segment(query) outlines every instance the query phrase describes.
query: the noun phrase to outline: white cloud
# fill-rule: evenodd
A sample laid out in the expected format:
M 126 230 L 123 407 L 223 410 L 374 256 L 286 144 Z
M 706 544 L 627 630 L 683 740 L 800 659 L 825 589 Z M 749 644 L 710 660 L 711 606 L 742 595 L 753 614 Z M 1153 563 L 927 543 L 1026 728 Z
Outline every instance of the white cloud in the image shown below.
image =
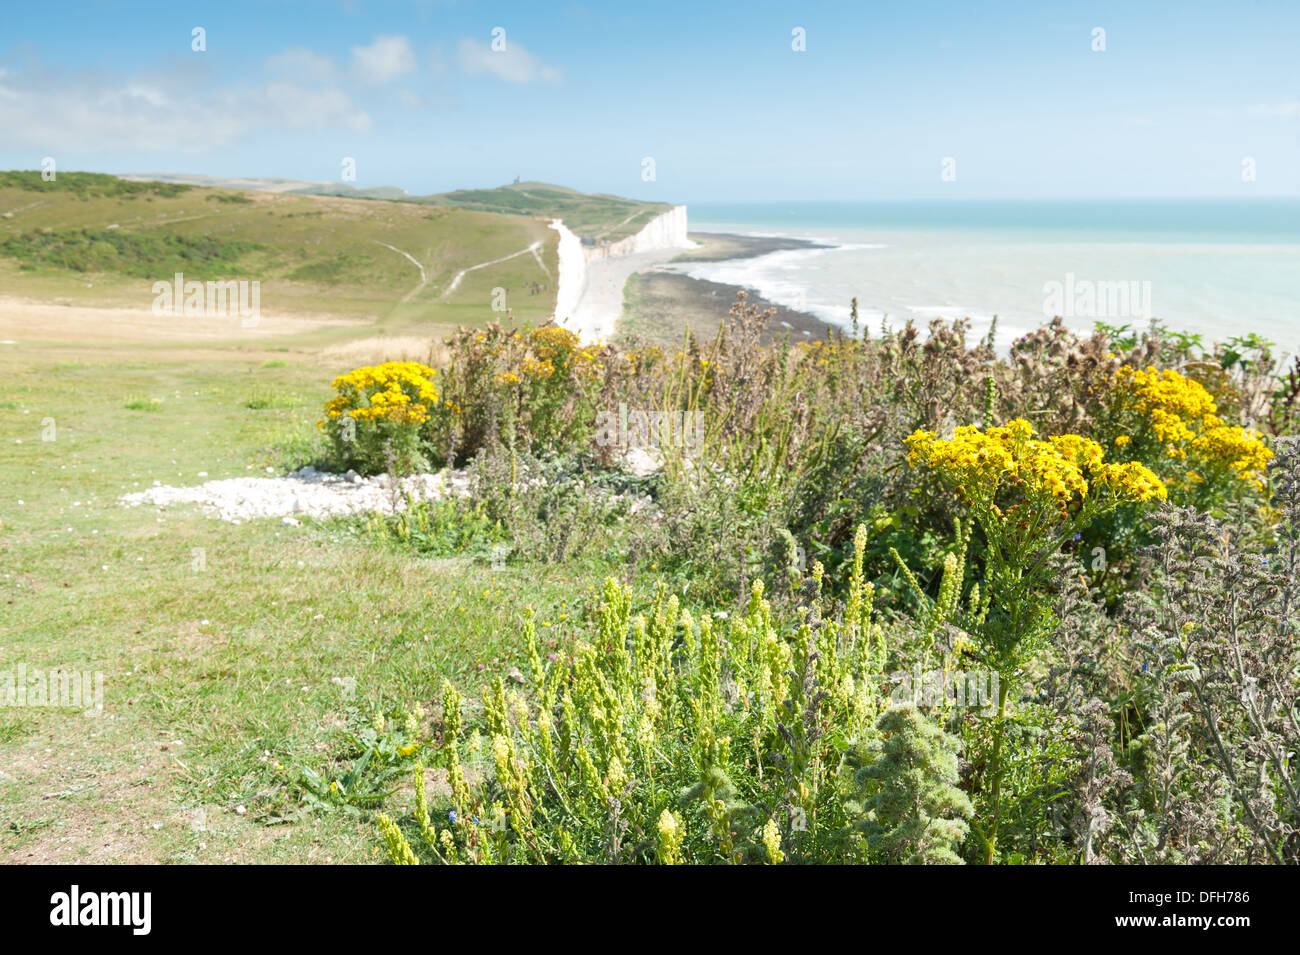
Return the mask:
M 354 70 L 361 81 L 370 85 L 382 85 L 400 76 L 414 71 L 416 64 L 415 54 L 408 38 L 401 35 L 380 35 L 368 46 L 351 47 Z
M 58 156 L 58 150 L 114 152 L 165 150 L 200 152 L 225 146 L 261 129 L 343 128 L 362 133 L 371 127 L 370 117 L 339 88 L 307 86 L 287 80 L 275 80 L 259 85 L 200 93 L 159 79 L 106 82 L 100 77 L 45 77 L 29 80 L 25 75 L 22 81 L 0 89 L 0 128 L 5 129 L 9 141 L 37 148 Z
M 1247 111 L 1251 116 L 1268 118 L 1279 117 L 1300 117 L 1300 100 L 1272 105 L 1257 105 L 1249 107 Z
M 295 128 L 327 128 L 341 126 L 355 132 L 366 132 L 371 126 L 370 117 L 365 111 L 354 105 L 346 92 L 336 88 L 309 88 L 286 82 L 273 82 L 246 99 L 255 115 L 268 125 L 285 126 Z
M 491 75 L 507 82 L 521 84 L 537 82 L 559 82 L 563 74 L 559 69 L 545 65 L 518 43 L 509 41 L 505 50 L 493 51 L 488 44 L 465 37 L 459 44 L 459 58 L 461 69 L 469 75 Z

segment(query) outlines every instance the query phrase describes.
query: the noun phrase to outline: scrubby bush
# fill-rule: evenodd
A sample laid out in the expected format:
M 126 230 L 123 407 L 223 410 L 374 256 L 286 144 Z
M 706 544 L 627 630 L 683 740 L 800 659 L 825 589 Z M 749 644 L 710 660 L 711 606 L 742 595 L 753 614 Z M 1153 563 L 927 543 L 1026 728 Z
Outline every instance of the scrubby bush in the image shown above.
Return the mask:
M 574 332 L 553 325 L 516 331 L 494 322 L 480 330 L 461 329 L 447 340 L 452 358 L 441 379 L 446 401 L 460 413 L 452 418 L 431 422 L 424 435 L 431 446 L 443 450 L 447 462 L 468 460 L 493 441 L 538 453 L 587 447 L 595 428 L 595 402 L 605 370 L 604 361 L 613 349 L 582 346 Z
M 320 426 L 325 429 L 335 461 L 343 468 L 354 468 L 365 475 L 391 468 L 405 472 L 427 464 L 426 453 L 420 439 L 421 427 L 439 412 L 439 395 L 434 383 L 435 372 L 426 366 L 413 362 L 388 362 L 377 366 L 362 367 L 336 378 L 332 385 L 338 395 L 326 404 Z
M 244 260 L 249 254 L 266 248 L 262 244 L 206 235 L 194 236 L 97 228 L 43 230 L 10 237 L 0 243 L 0 254 L 19 260 L 23 269 L 42 267 L 68 269 L 79 272 L 116 272 L 135 277 L 171 279 L 176 272 L 185 272 L 190 279 L 214 279 L 249 274 L 250 269 Z
M 382 835 L 395 861 L 736 862 L 1295 862 L 1300 805 L 1294 767 L 1300 664 L 1293 638 L 1300 573 L 1300 464 L 1285 435 L 1300 409 L 1300 377 L 1275 378 L 1268 344 L 1251 338 L 1205 349 L 1193 336 L 1102 328 L 1082 338 L 1055 321 L 996 353 L 989 340 L 968 344 L 963 322 L 795 343 L 766 337 L 767 316 L 741 300 L 712 344 L 686 336 L 680 352 L 606 345 L 586 350 L 560 329 L 460 332 L 417 443 L 431 462 L 474 462 L 474 504 L 407 520 L 412 547 L 509 545 L 515 560 L 554 562 L 581 554 L 662 586 L 636 613 L 631 590 L 611 582 L 588 638 L 535 665 L 522 684 L 485 690 L 481 727 L 493 744 L 489 772 L 465 774 L 458 754 L 462 700 L 447 689 L 438 767 L 448 774 L 450 793 L 427 798 L 419 775 L 415 816 L 387 820 Z M 703 416 L 702 440 L 689 448 L 652 448 L 659 469 L 632 484 L 616 469 L 627 447 L 601 440 L 600 417 L 623 407 Z M 899 671 L 995 675 L 987 707 L 964 706 L 947 697 L 890 709 Z

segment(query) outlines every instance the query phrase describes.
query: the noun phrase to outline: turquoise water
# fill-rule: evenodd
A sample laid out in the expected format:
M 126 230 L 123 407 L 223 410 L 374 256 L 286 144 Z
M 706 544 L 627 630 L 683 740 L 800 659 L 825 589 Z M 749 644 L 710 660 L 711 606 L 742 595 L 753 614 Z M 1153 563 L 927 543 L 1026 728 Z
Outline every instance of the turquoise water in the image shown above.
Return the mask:
M 850 299 L 858 298 L 860 319 L 871 326 L 967 316 L 979 335 L 997 314 L 1001 346 L 1058 313 L 1074 328 L 1086 332 L 1099 320 L 1114 325 L 1145 326 L 1153 315 L 1173 328 L 1201 334 L 1207 342 L 1253 332 L 1275 341 L 1283 352 L 1300 351 L 1300 200 L 1265 200 L 694 204 L 687 209 L 692 230 L 805 237 L 826 243 L 832 248 L 780 252 L 754 259 L 678 266 L 693 276 L 748 287 L 774 302 L 808 311 L 836 324 L 847 324 Z

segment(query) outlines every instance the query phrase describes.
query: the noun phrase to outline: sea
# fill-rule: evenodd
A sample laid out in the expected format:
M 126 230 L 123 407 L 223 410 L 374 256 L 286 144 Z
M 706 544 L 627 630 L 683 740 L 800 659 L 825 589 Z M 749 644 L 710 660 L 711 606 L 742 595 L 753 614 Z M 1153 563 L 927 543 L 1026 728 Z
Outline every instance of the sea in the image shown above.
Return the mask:
M 984 336 L 996 316 L 999 349 L 1058 314 L 1074 329 L 1087 334 L 1099 322 L 1113 327 L 1146 328 L 1154 318 L 1170 329 L 1200 336 L 1205 344 L 1253 334 L 1273 343 L 1278 353 L 1300 353 L 1300 199 L 1203 200 L 701 203 L 688 206 L 690 231 L 806 238 L 826 247 L 781 251 L 749 259 L 674 265 L 693 277 L 745 287 L 778 304 L 810 313 L 828 322 L 848 327 L 851 301 L 857 299 L 860 323 L 873 333 L 885 324 L 896 328 L 911 319 L 924 328 L 933 317 L 970 319 L 974 334 Z

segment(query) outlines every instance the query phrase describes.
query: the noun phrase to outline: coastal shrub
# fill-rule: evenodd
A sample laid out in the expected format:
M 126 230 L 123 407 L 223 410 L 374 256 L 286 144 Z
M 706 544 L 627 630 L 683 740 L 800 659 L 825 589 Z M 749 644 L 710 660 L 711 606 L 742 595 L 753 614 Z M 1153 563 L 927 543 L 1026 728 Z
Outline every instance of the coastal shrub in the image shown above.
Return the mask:
M 517 329 L 495 324 L 448 338 L 449 363 L 436 382 L 443 403 L 420 427 L 419 450 L 428 463 L 464 465 L 496 443 L 517 454 L 587 457 L 606 468 L 624 463 L 633 444 L 622 425 L 631 415 L 695 415 L 702 438 L 689 449 L 652 446 L 646 450 L 665 476 L 656 493 L 656 518 L 633 526 L 627 558 L 672 568 L 675 574 L 743 605 L 751 578 L 784 573 L 787 534 L 804 554 L 822 559 L 834 587 L 843 588 L 854 528 L 863 521 L 873 526 L 864 565 L 883 605 L 913 613 L 916 604 L 890 553 L 896 548 L 913 567 L 938 566 L 962 502 L 903 466 L 903 439 L 918 428 L 945 434 L 959 426 L 988 426 L 1023 417 L 1046 435 L 1076 434 L 1102 443 L 1109 460 L 1141 462 L 1165 480 L 1172 500 L 1218 510 L 1230 505 L 1263 513 L 1259 474 L 1269 452 L 1263 435 L 1232 418 L 1287 406 L 1283 386 L 1271 377 L 1267 343 L 1243 340 L 1202 351 L 1198 340 L 1154 325 L 1144 332 L 1102 327 L 1089 336 L 1077 335 L 1057 319 L 1014 341 L 1005 357 L 995 353 L 990 338 L 968 343 L 965 322 L 932 321 L 926 334 L 914 326 L 831 334 L 825 341 L 789 342 L 765 337 L 771 315 L 740 296 L 714 341 L 704 344 L 688 333 L 678 353 L 654 347 L 585 346 L 563 328 Z M 1095 520 L 1071 547 L 1090 556 L 1086 569 L 1112 604 L 1132 581 L 1137 551 L 1151 542 L 1140 510 L 1125 505 Z M 1169 420 L 1169 382 L 1201 401 L 1202 411 L 1177 420 L 1184 439 L 1172 442 L 1160 436 Z M 610 439 L 607 420 L 620 424 Z
M 372 514 L 357 526 L 358 533 L 372 540 L 405 548 L 424 556 L 471 556 L 499 567 L 507 563 L 532 562 L 550 565 L 585 557 L 616 565 L 623 557 L 622 523 L 649 505 L 645 479 L 603 471 L 576 458 L 539 459 L 532 456 L 484 452 L 468 466 L 465 494 L 454 493 L 437 501 L 407 500 L 393 513 Z
M 182 272 L 190 279 L 214 279 L 249 274 L 243 260 L 249 253 L 266 248 L 263 244 L 203 235 L 195 236 L 92 228 L 57 231 L 38 231 L 11 237 L 0 243 L 0 254 L 17 259 L 24 270 L 42 267 L 67 269 L 78 272 L 112 272 L 149 279 L 159 278 L 172 279 L 173 273 Z
M 363 475 L 377 473 L 391 467 L 400 472 L 410 471 L 427 463 L 425 449 L 421 441 L 421 427 L 442 410 L 432 368 L 413 362 L 388 362 L 380 365 L 363 367 L 337 377 L 332 384 L 337 395 L 324 406 L 324 418 L 318 423 L 328 437 L 333 458 L 341 468 L 354 468 Z
M 1166 481 L 1172 499 L 1210 507 L 1264 500 L 1256 481 L 1268 451 L 1262 437 L 1229 417 L 1266 408 L 1273 399 L 1266 343 L 1244 341 L 1203 353 L 1197 340 L 1154 325 L 1144 333 L 1104 327 L 1082 337 L 1055 320 L 1013 342 L 1006 356 L 998 356 L 990 337 L 970 343 L 965 322 L 933 321 L 926 332 L 910 324 L 875 334 L 857 326 L 819 341 L 772 341 L 766 332 L 772 316 L 740 295 L 712 343 L 686 334 L 677 353 L 656 347 L 584 346 L 562 328 L 512 329 L 499 325 L 457 332 L 448 342 L 451 360 L 438 385 L 453 414 L 432 419 L 422 427 L 422 443 L 431 462 L 464 464 L 495 441 L 519 453 L 587 456 L 604 467 L 620 465 L 634 444 L 620 426 L 631 414 L 696 416 L 701 439 L 688 449 L 652 445 L 647 451 L 666 476 L 656 495 L 656 521 L 635 526 L 628 559 L 657 563 L 740 605 L 754 576 L 784 574 L 787 534 L 804 553 L 822 560 L 835 587 L 843 588 L 854 528 L 864 521 L 873 526 L 864 565 L 882 604 L 912 613 L 916 606 L 890 552 L 896 548 L 913 567 L 938 566 L 962 502 L 905 468 L 903 439 L 918 429 L 944 434 L 959 426 L 993 426 L 1022 417 L 1046 435 L 1076 434 L 1102 443 L 1110 460 L 1144 463 Z M 1095 520 L 1072 547 L 1094 557 L 1089 568 L 1112 602 L 1130 581 L 1136 552 L 1150 542 L 1140 511 L 1127 505 Z M 1191 437 L 1173 452 L 1154 430 L 1142 376 L 1161 362 L 1185 366 L 1154 372 L 1162 381 L 1171 374 L 1217 409 L 1188 420 Z M 601 423 L 619 421 L 612 439 Z
M 572 455 L 540 458 L 496 445 L 480 453 L 468 469 L 470 496 L 498 530 L 503 546 L 496 551 L 497 561 L 531 561 L 542 564 L 556 564 L 579 557 L 600 559 L 616 566 L 623 558 L 624 535 L 620 532 L 625 520 L 644 510 L 650 501 L 645 491 L 655 481 L 600 469 L 586 458 Z
M 1058 435 L 1042 441 L 1028 422 L 1018 418 L 999 428 L 958 427 L 949 439 L 921 430 L 908 437 L 909 463 L 934 471 L 956 492 L 983 535 L 986 544 L 980 578 L 972 586 L 961 621 L 968 632 L 961 650 L 999 675 L 996 715 L 991 721 L 991 751 L 981 792 L 984 809 L 973 825 L 988 863 L 994 859 L 1003 811 L 1002 788 L 1008 764 L 1004 752 L 1008 731 L 1007 697 L 1025 683 L 1027 662 L 1052 637 L 1051 557 L 1094 520 L 1123 504 L 1166 500 L 1167 490 L 1158 477 L 1140 462 L 1108 463 L 1099 444 L 1077 435 Z M 959 595 L 954 589 L 946 598 L 955 607 Z
M 429 422 L 424 437 L 431 447 L 441 449 L 446 462 L 469 460 L 492 440 L 537 453 L 586 448 L 595 429 L 595 396 L 599 393 L 607 349 L 582 346 L 574 332 L 552 325 L 518 331 L 493 322 L 480 330 L 461 329 L 446 340 L 452 360 L 440 379 L 446 401 L 457 413 L 452 417 Z

